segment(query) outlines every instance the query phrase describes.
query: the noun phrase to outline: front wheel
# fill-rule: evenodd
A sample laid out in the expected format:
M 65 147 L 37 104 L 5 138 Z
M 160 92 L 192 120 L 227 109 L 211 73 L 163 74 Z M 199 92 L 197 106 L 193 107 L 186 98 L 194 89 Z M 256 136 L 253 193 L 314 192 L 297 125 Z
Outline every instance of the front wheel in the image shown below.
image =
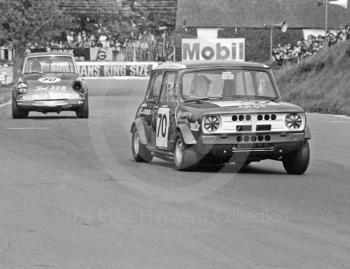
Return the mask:
M 76 114 L 78 118 L 88 118 L 89 116 L 89 108 L 88 95 L 86 95 L 85 101 L 83 105 L 78 109 L 76 110 Z
M 283 161 L 283 165 L 288 174 L 299 175 L 303 174 L 307 169 L 309 164 L 310 156 L 310 150 L 308 141 L 306 140 L 303 144 L 301 148 L 300 148 L 296 151 L 291 153 L 284 157 Z
M 196 152 L 193 148 L 189 148 L 186 144 L 181 134 L 178 134 L 176 139 L 175 141 L 174 160 L 175 168 L 178 170 L 185 170 L 190 169 L 194 167 L 198 164 L 198 157 Z
M 140 138 L 136 127 L 134 127 L 132 133 L 132 153 L 134 158 L 136 162 L 143 162 L 148 163 L 152 161 L 153 157 L 150 151 L 144 145 L 140 143 Z
M 24 111 L 20 109 L 17 105 L 16 101 L 14 97 L 12 97 L 12 118 L 15 119 L 27 118 L 29 114 L 29 112 L 28 111 Z

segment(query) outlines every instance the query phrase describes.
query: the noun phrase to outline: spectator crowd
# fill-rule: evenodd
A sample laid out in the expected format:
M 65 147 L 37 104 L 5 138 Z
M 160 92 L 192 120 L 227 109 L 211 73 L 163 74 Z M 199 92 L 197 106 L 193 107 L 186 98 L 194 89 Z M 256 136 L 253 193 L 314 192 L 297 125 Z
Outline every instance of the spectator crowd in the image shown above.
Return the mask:
M 290 63 L 298 63 L 303 59 L 318 52 L 320 49 L 333 46 L 339 43 L 350 39 L 350 25 L 346 25 L 341 27 L 334 33 L 327 31 L 325 35 L 320 35 L 316 36 L 310 35 L 305 39 L 296 42 L 295 44 L 289 43 L 283 46 L 279 43 L 276 49 L 275 47 L 272 52 L 272 59 L 278 66 L 282 66 L 286 65 Z
M 145 31 L 141 35 L 141 33 L 136 37 L 132 33 L 128 38 L 117 34 L 114 35 L 102 28 L 98 30 L 95 34 L 88 34 L 84 31 L 78 32 L 77 33 L 72 31 L 65 33 L 59 38 L 50 42 L 42 43 L 27 43 L 27 50 L 30 51 L 41 49 L 50 50 L 54 49 L 71 50 L 69 49 L 77 50 L 95 48 L 111 49 L 113 52 L 113 60 L 118 61 L 166 61 L 173 52 L 174 50 L 174 42 L 169 35 L 164 32 L 158 35 Z
M 138 34 L 131 33 L 127 36 L 117 33 L 111 33 L 102 26 L 93 33 L 88 33 L 84 30 L 77 32 L 71 31 L 64 33 L 58 38 L 50 42 L 42 43 L 31 43 L 27 44 L 27 51 L 42 49 L 48 50 L 53 49 L 72 50 L 76 51 L 93 48 L 102 48 L 111 50 L 113 55 L 113 61 L 164 61 L 172 59 L 175 55 L 175 39 L 164 31 L 157 34 L 152 33 L 148 30 Z M 298 41 L 295 44 L 289 43 L 283 46 L 280 43 L 272 52 L 272 61 L 279 66 L 284 66 L 291 63 L 297 63 L 307 57 L 316 53 L 323 48 L 333 46 L 338 43 L 350 39 L 350 25 L 341 26 L 336 32 L 327 31 L 325 35 L 317 35 L 319 36 L 310 35 L 305 39 Z M 88 60 L 84 57 L 77 57 L 82 60 Z

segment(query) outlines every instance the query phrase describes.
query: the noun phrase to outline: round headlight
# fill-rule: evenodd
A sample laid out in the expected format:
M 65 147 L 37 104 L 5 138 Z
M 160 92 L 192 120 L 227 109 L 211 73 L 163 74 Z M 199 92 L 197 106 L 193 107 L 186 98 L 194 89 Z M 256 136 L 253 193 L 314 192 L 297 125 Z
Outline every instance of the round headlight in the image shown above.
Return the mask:
M 285 119 L 285 123 L 288 128 L 292 130 L 297 130 L 301 128 L 303 123 L 303 118 L 300 114 L 294 113 L 289 113 L 291 114 L 287 114 Z
M 23 82 L 22 82 L 17 85 L 17 89 L 20 94 L 22 94 L 26 93 L 28 89 L 28 85 Z
M 214 132 L 218 130 L 220 126 L 220 119 L 219 117 L 214 115 L 209 115 L 211 116 L 206 116 L 204 120 L 203 126 L 204 126 L 205 131 L 210 132 Z

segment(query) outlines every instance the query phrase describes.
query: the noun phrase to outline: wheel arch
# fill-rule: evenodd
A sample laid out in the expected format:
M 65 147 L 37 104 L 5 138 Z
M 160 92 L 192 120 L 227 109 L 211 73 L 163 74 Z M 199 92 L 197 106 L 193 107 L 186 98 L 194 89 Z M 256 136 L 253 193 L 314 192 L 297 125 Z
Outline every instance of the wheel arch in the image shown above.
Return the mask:
M 133 132 L 134 128 L 136 128 L 139 135 L 141 145 L 147 145 L 147 138 L 144 125 L 141 118 L 137 118 L 132 124 L 131 127 L 130 132 Z
M 176 127 L 177 132 L 181 133 L 182 137 L 183 137 L 184 141 L 187 145 L 193 145 L 197 144 L 197 142 L 195 138 L 192 133 L 193 132 L 189 129 L 188 125 L 184 124 L 181 124 Z

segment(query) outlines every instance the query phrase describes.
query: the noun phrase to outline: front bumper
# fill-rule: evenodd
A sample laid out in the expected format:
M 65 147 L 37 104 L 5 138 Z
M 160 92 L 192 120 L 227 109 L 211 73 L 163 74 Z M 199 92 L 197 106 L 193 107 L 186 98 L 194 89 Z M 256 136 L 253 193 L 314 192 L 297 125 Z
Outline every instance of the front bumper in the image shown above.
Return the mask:
M 75 110 L 84 105 L 85 101 L 85 99 L 61 99 L 59 100 L 41 100 L 21 101 L 17 101 L 17 106 L 22 110 L 31 111 L 46 112 L 50 112 Z
M 262 159 L 267 158 L 276 158 L 296 150 L 302 146 L 305 139 L 305 132 L 291 133 L 281 132 L 283 133 L 267 133 L 235 134 L 213 135 L 202 135 L 198 138 L 196 146 L 198 152 L 202 154 L 211 154 L 218 157 L 222 157 L 243 154 Z

